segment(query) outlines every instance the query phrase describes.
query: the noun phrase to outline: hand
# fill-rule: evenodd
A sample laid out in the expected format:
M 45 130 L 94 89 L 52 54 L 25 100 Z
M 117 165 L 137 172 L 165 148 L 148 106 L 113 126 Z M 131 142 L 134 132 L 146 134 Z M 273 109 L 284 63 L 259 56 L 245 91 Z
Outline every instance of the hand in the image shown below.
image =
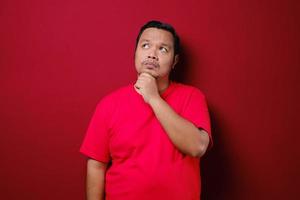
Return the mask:
M 145 70 L 145 72 L 140 73 L 137 80 L 134 86 L 136 91 L 141 95 L 146 103 L 150 103 L 148 102 L 153 98 L 161 97 L 159 95 L 156 79 L 155 77 Z

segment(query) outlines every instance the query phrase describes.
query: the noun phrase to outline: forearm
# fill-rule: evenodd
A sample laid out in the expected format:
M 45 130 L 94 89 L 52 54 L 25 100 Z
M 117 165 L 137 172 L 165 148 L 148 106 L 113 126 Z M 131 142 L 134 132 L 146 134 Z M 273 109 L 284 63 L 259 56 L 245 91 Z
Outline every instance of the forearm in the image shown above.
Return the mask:
M 101 163 L 92 159 L 89 159 L 87 162 L 87 169 L 86 188 L 86 192 L 87 200 L 104 200 L 104 190 L 105 178 L 105 174 L 107 166 L 105 163 Z
M 209 142 L 209 138 L 206 132 L 198 129 L 194 124 L 177 114 L 162 98 L 158 97 L 159 98 L 154 98 L 149 101 L 149 103 L 153 110 L 157 118 L 173 143 L 181 152 L 194 157 L 198 157 L 202 156 L 205 152 L 207 148 Z

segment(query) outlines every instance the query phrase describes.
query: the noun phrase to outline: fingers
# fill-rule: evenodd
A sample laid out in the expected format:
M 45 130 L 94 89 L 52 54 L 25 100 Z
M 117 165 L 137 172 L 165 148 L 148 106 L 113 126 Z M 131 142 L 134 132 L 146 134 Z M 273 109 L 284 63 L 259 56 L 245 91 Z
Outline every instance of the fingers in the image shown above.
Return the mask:
M 151 74 L 146 72 L 147 71 L 142 71 L 144 72 L 140 73 L 134 86 L 135 91 L 142 96 L 145 102 L 148 103 L 150 99 L 159 95 L 157 87 L 157 80 Z
M 158 74 L 154 71 L 149 69 L 143 69 L 141 73 L 138 75 L 144 74 L 145 73 L 150 75 L 156 79 L 158 78 Z
M 135 86 L 136 89 L 140 90 L 145 84 L 145 80 L 144 79 L 139 77 L 134 86 Z
M 157 79 L 155 77 L 150 74 L 146 72 L 142 72 L 139 76 L 139 78 L 143 78 L 150 79 L 148 78 L 153 79 Z
M 141 88 L 139 87 L 135 84 L 134 87 L 135 91 L 139 94 L 142 95 L 139 89 Z
M 155 81 L 157 80 L 151 75 L 145 72 L 142 73 L 138 76 L 137 83 L 143 83 Z
M 145 72 L 142 72 L 138 77 L 138 78 L 134 86 L 137 91 L 139 91 L 138 93 L 140 94 L 142 88 L 143 88 L 147 85 L 151 84 L 151 82 L 156 82 L 156 79 L 151 75 Z
M 135 88 L 139 90 L 145 86 L 145 85 L 149 85 L 156 84 L 156 80 L 155 77 L 154 77 L 150 74 L 146 72 L 141 72 L 143 73 L 140 73 L 134 86 L 135 86 Z

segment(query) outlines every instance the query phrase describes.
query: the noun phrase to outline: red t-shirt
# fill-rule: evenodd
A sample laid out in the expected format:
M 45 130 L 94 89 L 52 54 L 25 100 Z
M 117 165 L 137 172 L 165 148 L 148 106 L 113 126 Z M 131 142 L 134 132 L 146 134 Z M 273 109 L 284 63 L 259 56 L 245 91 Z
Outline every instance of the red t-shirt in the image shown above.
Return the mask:
M 132 84 L 116 91 L 102 99 L 98 105 L 91 121 L 82 145 L 80 151 L 87 156 L 96 160 L 107 163 L 112 160 L 112 165 L 107 169 L 105 183 L 106 199 L 113 200 L 195 200 L 200 200 L 200 176 L 199 159 L 185 155 L 178 150 L 173 144 L 155 116 L 151 108 L 135 90 Z M 198 127 L 203 129 L 211 135 L 209 115 L 204 95 L 196 88 L 178 83 L 173 82 L 161 96 L 177 113 L 194 124 Z

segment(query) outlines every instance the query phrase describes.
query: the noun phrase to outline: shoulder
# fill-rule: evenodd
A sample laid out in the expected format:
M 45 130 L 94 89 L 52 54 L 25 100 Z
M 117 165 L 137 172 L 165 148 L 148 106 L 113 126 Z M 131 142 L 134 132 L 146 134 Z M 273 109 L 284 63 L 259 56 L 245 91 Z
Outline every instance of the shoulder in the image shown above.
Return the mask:
M 128 85 L 121 87 L 115 90 L 114 90 L 106 95 L 100 99 L 98 103 L 98 107 L 104 107 L 102 106 L 108 107 L 115 106 L 118 102 L 127 97 L 134 91 L 133 86 L 133 84 L 128 84 Z
M 116 101 L 118 99 L 125 97 L 129 95 L 134 91 L 133 86 L 132 84 L 128 84 L 128 85 L 121 87 L 109 93 L 102 98 L 102 101 L 111 102 Z
M 205 98 L 205 96 L 203 92 L 198 88 L 194 86 L 189 85 L 181 83 L 176 83 L 178 82 L 174 83 L 175 84 L 175 88 L 176 92 L 180 93 L 181 95 L 192 96 L 196 96 L 200 97 Z

